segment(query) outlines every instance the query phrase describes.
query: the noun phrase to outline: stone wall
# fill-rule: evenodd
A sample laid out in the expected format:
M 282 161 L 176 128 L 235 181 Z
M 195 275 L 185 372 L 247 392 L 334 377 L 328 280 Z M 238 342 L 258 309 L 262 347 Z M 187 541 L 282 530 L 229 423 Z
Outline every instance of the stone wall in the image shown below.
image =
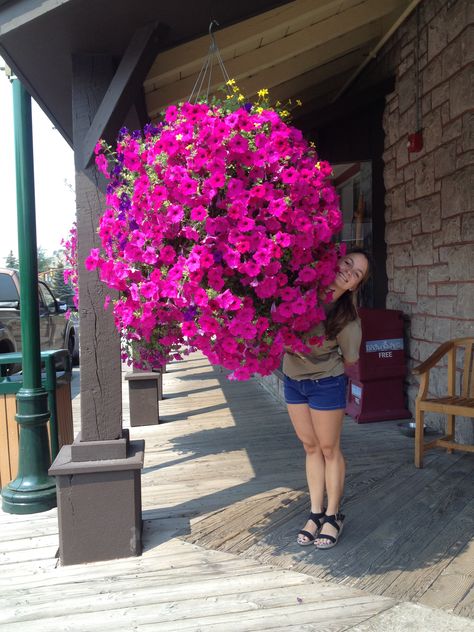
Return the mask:
M 384 133 L 385 237 L 387 249 L 386 265 L 388 280 L 387 308 L 400 309 L 406 317 L 408 369 L 424 360 L 443 342 L 449 339 L 474 334 L 474 75 L 474 0 L 424 0 L 387 42 L 372 62 L 364 70 L 342 99 L 348 103 L 372 92 L 390 77 L 395 77 L 395 90 L 387 96 L 383 121 Z M 419 88 L 419 107 L 425 147 L 418 153 L 408 153 L 408 135 L 417 130 L 417 80 Z M 474 425 L 471 420 L 459 420 L 456 440 L 467 443 L 474 442 Z M 436 369 L 431 382 L 432 393 L 446 392 L 446 369 Z M 408 372 L 407 384 L 408 406 L 413 413 L 418 381 Z M 263 385 L 281 399 L 283 391 L 277 375 L 262 380 Z M 361 128 L 346 129 L 349 116 L 332 124 L 341 125 L 352 140 L 360 138 Z M 444 419 L 430 414 L 426 420 L 433 427 L 444 428 Z M 384 211 L 380 208 L 374 208 L 374 214 Z
M 385 144 L 384 150 L 386 201 L 385 205 L 388 287 L 387 308 L 401 309 L 407 317 L 409 367 L 423 360 L 442 342 L 452 338 L 474 334 L 474 102 L 474 3 L 470 0 L 426 0 L 419 5 L 418 26 L 416 11 L 398 30 L 382 51 L 371 73 L 385 72 L 390 65 L 396 76 L 395 91 L 387 96 L 384 118 Z M 409 153 L 407 148 L 408 134 L 415 132 L 417 120 L 416 86 L 417 82 L 416 63 L 418 51 L 418 79 L 424 147 L 419 153 Z M 472 421 L 461 420 L 457 440 L 472 442 L 474 435 Z M 434 394 L 446 388 L 446 370 L 435 370 L 431 389 Z M 410 408 L 413 412 L 418 384 L 414 378 L 409 378 L 407 388 Z M 442 420 L 432 416 L 426 419 L 430 425 L 441 426 Z

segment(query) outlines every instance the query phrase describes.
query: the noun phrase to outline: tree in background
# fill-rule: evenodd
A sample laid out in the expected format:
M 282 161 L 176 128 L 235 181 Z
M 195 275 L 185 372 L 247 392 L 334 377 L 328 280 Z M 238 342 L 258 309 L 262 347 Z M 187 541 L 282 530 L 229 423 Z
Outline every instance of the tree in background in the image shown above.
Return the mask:
M 65 268 L 63 260 L 58 257 L 54 270 L 50 271 L 51 286 L 55 297 L 61 301 L 67 304 L 70 309 L 75 309 L 73 299 L 74 295 L 74 291 L 70 283 L 66 283 L 64 279 L 64 272 Z
M 57 253 L 53 253 L 53 256 L 48 255 L 45 249 L 41 246 L 37 248 L 38 271 L 39 273 L 43 273 L 48 271 L 56 267 L 57 263 Z
M 5 257 L 4 256 L 5 262 L 5 264 L 6 268 L 13 269 L 18 269 L 19 267 L 19 262 L 17 258 L 15 256 L 12 250 L 10 250 L 9 256 Z

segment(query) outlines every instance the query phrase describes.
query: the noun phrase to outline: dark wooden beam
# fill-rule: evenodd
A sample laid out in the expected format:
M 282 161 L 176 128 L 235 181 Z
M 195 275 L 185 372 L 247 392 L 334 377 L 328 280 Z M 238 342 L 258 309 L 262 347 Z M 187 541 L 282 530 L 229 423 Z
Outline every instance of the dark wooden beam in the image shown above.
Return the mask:
M 334 103 L 316 109 L 311 112 L 306 111 L 300 117 L 296 108 L 294 112 L 294 125 L 302 130 L 311 137 L 311 133 L 317 128 L 320 128 L 335 121 L 352 115 L 355 111 L 366 109 L 375 101 L 386 96 L 385 95 L 393 91 L 395 86 L 395 78 L 392 76 L 375 85 L 366 87 L 363 91 L 351 94 L 347 94 Z
M 147 25 L 137 30 L 131 40 L 121 60 L 113 78 L 87 132 L 81 147 L 76 147 L 77 152 L 80 148 L 81 163 L 84 169 L 89 165 L 94 155 L 94 147 L 99 139 L 103 138 L 110 142 L 115 138 L 119 129 L 122 125 L 128 112 L 143 91 L 143 83 L 155 59 L 159 49 L 163 44 L 167 29 L 164 25 L 155 22 Z
M 89 272 L 83 265 L 92 248 L 101 246 L 97 231 L 99 220 L 105 206 L 105 198 L 99 187 L 104 179 L 98 172 L 94 163 L 84 171 L 76 156 L 76 193 L 78 246 L 79 302 L 81 327 L 80 346 L 81 370 L 81 441 L 108 441 L 122 438 L 121 378 L 120 367 L 120 341 L 110 310 L 103 310 L 105 296 L 110 293 L 99 279 L 97 271 Z M 114 75 L 116 66 L 112 57 L 103 55 L 75 55 L 72 59 L 73 87 L 72 98 L 74 145 L 79 146 L 92 121 Z

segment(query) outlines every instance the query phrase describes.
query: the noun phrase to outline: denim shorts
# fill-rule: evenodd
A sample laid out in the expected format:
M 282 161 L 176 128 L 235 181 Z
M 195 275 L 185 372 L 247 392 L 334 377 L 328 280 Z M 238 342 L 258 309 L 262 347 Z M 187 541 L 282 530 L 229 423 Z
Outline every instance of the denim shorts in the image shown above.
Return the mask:
M 295 380 L 284 375 L 284 390 L 285 400 L 287 404 L 308 404 L 310 408 L 317 410 L 331 410 L 344 409 L 346 405 L 347 377 L 343 374 L 335 377 L 328 377 L 317 380 L 308 379 L 300 380 Z

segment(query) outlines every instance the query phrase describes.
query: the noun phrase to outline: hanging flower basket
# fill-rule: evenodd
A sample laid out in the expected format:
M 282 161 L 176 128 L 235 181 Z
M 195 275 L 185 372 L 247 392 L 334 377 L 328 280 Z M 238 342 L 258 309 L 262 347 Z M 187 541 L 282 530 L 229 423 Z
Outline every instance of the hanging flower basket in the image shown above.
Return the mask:
M 199 349 L 213 362 L 231 370 L 230 378 L 246 379 L 256 372 L 266 376 L 278 367 L 285 345 L 299 352 L 306 349 L 301 336 L 325 318 L 320 298 L 334 278 L 339 252 L 332 239 L 342 226 L 336 193 L 329 181 L 330 165 L 320 159 L 299 130 L 286 123 L 277 111 L 249 103 L 234 109 L 229 102 L 242 101 L 239 94 L 223 104 L 187 103 L 166 108 L 162 123 L 147 126 L 142 133 L 122 129 L 114 150 L 101 141 L 96 148 L 97 164 L 109 181 L 106 200 L 107 206 L 98 226 L 102 249 L 94 249 L 86 261 L 87 269 L 98 269 L 101 280 L 120 294 L 113 302 L 114 319 L 123 339 L 123 357 L 142 367 L 162 367 L 171 356 Z

